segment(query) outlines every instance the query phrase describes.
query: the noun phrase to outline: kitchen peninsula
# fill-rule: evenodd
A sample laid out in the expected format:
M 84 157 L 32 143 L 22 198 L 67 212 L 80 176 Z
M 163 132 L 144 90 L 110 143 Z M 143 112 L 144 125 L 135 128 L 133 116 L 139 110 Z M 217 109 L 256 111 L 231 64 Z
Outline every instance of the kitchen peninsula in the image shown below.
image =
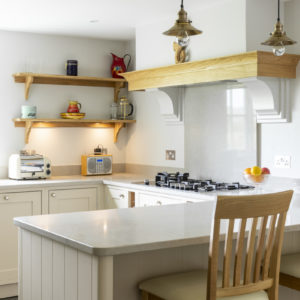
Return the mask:
M 53 299 L 130 300 L 138 300 L 138 294 L 137 283 L 143 279 L 162 274 L 193 269 L 206 266 L 211 223 L 213 216 L 215 201 L 209 200 L 200 202 L 168 206 L 112 210 L 107 210 L 15 218 L 14 222 L 19 228 L 19 260 L 20 264 L 19 281 L 19 295 L 22 300 Z M 285 232 L 284 253 L 300 251 L 300 200 L 294 197 L 287 218 Z

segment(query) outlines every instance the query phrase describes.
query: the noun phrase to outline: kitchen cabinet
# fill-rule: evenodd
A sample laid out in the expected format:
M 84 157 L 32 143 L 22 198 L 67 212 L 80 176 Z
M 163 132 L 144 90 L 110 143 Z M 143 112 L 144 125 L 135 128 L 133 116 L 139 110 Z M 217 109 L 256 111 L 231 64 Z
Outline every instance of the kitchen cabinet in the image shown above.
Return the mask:
M 183 198 L 170 196 L 166 196 L 158 193 L 146 192 L 140 192 L 142 191 L 135 193 L 136 199 L 136 203 L 135 201 L 136 206 L 140 207 L 153 206 L 167 205 L 174 204 L 180 204 L 185 203 L 196 202 L 196 201 L 188 199 L 189 198 Z
M 75 188 L 71 189 L 68 189 L 54 189 L 48 190 L 48 210 L 47 210 L 49 214 L 58 213 L 63 213 L 84 211 L 97 210 L 97 192 L 96 188 Z
M 0 239 L 1 243 L 0 252 L 0 285 L 10 285 L 18 283 L 18 235 L 17 228 L 13 223 L 13 218 L 20 216 L 29 216 L 41 214 L 42 192 L 40 191 L 27 191 L 25 192 L 14 192 L 0 193 Z M 0 298 L 8 296 L 0 292 Z
M 130 202 L 130 194 L 128 190 L 123 188 L 109 186 L 105 186 L 105 208 L 107 209 L 120 208 L 127 208 L 131 206 L 129 202 Z

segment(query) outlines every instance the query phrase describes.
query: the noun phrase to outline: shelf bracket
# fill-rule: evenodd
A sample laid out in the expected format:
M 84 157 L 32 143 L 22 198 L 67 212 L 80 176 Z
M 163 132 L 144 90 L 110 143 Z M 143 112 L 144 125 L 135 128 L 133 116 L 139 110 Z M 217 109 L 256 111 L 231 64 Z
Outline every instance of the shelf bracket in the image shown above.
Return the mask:
M 25 87 L 25 99 L 28 100 L 29 94 L 29 90 L 31 86 L 32 82 L 33 84 L 33 78 L 34 80 L 33 76 L 29 75 L 26 76 Z
M 116 143 L 118 138 L 118 135 L 120 131 L 125 125 L 124 123 L 117 122 L 115 123 L 114 132 L 114 143 Z
M 124 83 L 122 82 L 117 82 L 119 83 L 115 83 L 114 90 L 114 102 L 116 102 L 117 103 L 120 91 L 121 88 L 124 87 Z
M 290 98 L 290 83 L 292 79 L 286 78 L 253 77 L 255 78 L 239 79 L 238 81 L 242 83 L 246 87 L 247 87 L 253 99 L 254 107 L 256 111 L 257 119 L 257 123 L 283 123 L 290 122 L 291 109 Z
M 32 121 L 26 121 L 25 124 L 25 144 L 28 144 L 29 142 L 29 138 L 31 131 L 33 123 Z

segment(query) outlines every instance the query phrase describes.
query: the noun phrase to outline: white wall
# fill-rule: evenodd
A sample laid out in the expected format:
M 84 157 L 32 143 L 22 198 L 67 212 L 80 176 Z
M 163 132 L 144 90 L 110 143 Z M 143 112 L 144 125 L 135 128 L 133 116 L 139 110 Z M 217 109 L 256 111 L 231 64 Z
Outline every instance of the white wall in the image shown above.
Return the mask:
M 186 10 L 195 27 L 203 31 L 201 35 L 192 36 L 190 39 L 190 44 L 191 60 L 196 60 L 244 52 L 246 49 L 246 38 L 245 34 L 246 26 L 245 12 L 246 8 L 246 0 L 225 0 L 221 2 L 211 4 L 204 8 L 197 8 L 195 3 L 192 11 L 189 11 L 188 4 L 184 5 Z M 174 38 L 161 34 L 173 25 L 178 16 L 174 14 L 174 18 L 170 20 L 158 20 L 154 23 L 136 27 L 136 34 L 137 70 L 142 69 L 167 65 L 174 64 L 174 57 L 173 44 Z
M 300 141 L 299 137 L 300 127 L 300 65 L 297 66 L 297 79 L 292 80 L 291 87 L 292 118 L 291 123 L 283 124 L 266 124 L 262 125 L 261 142 L 261 150 L 262 164 L 271 167 L 272 174 L 275 175 L 285 177 L 291 177 L 300 178 Z M 289 37 L 297 41 L 297 44 L 288 47 L 288 53 L 300 54 L 300 21 L 299 17 L 300 7 L 300 3 L 298 0 L 294 0 L 285 3 L 285 20 L 284 27 Z M 291 169 L 277 169 L 273 167 L 274 163 L 274 155 L 287 155 L 291 156 Z
M 183 124 L 179 125 L 166 125 L 160 113 L 160 108 L 155 93 L 143 92 L 130 93 L 131 100 L 135 103 L 137 111 L 137 124 L 128 129 L 128 144 L 126 150 L 126 162 L 131 163 L 182 168 L 185 168 L 185 144 L 186 132 Z M 196 7 L 194 2 L 193 10 L 189 12 L 187 3 L 185 8 L 195 27 L 203 30 L 203 34 L 198 36 L 191 37 L 190 52 L 191 50 L 191 60 L 195 60 L 243 52 L 246 50 L 246 35 L 245 37 L 246 23 L 245 14 L 246 4 L 246 0 L 226 0 L 206 7 L 202 9 Z M 156 20 L 155 24 L 143 25 L 138 27 L 136 31 L 136 61 L 137 69 L 141 69 L 165 65 L 174 64 L 173 42 L 174 38 L 163 35 L 162 32 L 172 26 L 177 16 L 175 14 L 173 20 Z M 165 150 L 176 150 L 176 161 L 165 161 Z M 193 143 L 205 146 L 205 141 L 199 140 L 197 134 L 192 137 Z M 201 96 L 201 89 L 196 90 Z M 194 156 L 189 158 L 197 160 Z
M 270 47 L 261 45 L 261 42 L 263 42 L 268 38 L 270 33 L 273 32 L 275 23 L 277 19 L 277 1 L 271 0 L 247 0 L 246 3 L 246 51 L 252 51 L 256 50 L 271 51 Z M 284 5 L 281 5 L 281 21 L 284 22 Z
M 82 112 L 86 112 L 86 118 L 109 118 L 109 106 L 113 99 L 113 89 L 107 88 L 81 87 L 46 85 L 33 85 L 30 90 L 29 101 L 25 101 L 24 94 L 24 84 L 15 84 L 11 74 L 19 72 L 34 72 L 58 74 L 65 74 L 64 66 L 67 59 L 77 59 L 79 63 L 79 75 L 110 77 L 111 51 L 122 56 L 125 51 L 125 42 L 56 36 L 0 31 L 1 48 L 0 91 L 0 105 L 2 109 L 0 124 L 1 151 L 0 156 L 0 177 L 5 177 L 7 173 L 7 164 L 9 155 L 17 152 L 25 147 L 24 138 L 24 128 L 15 128 L 11 118 L 20 117 L 21 105 L 37 105 L 37 116 L 43 118 L 58 118 L 60 113 L 66 111 L 69 99 L 76 99 L 82 103 Z M 52 161 L 53 165 L 80 165 L 80 155 L 86 153 L 90 153 L 97 144 L 101 143 L 113 154 L 114 162 L 119 163 L 125 163 L 126 129 L 122 129 L 118 143 L 113 145 L 113 129 L 61 128 L 52 129 L 32 129 L 29 143 L 25 148 L 34 149 L 39 153 L 47 155 Z

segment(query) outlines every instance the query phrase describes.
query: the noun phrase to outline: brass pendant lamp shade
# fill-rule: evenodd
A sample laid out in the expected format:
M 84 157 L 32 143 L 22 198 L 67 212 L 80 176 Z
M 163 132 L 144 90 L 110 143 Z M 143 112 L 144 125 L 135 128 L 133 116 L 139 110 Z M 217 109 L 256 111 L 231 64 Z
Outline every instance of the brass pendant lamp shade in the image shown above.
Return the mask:
M 285 52 L 285 46 L 292 45 L 296 43 L 297 42 L 293 40 L 287 36 L 283 29 L 283 25 L 280 21 L 280 0 L 278 0 L 278 16 L 274 31 L 270 35 L 270 36 L 265 42 L 261 43 L 262 45 L 271 46 L 273 47 L 273 51 L 274 55 L 279 56 L 283 55 Z
M 181 0 L 181 8 L 178 14 L 178 18 L 173 26 L 168 30 L 162 33 L 165 35 L 171 36 L 175 36 L 176 40 L 173 44 L 173 48 L 175 52 L 175 63 L 182 63 L 190 59 L 189 57 L 187 48 L 189 44 L 189 37 L 195 35 L 201 34 L 203 32 L 197 29 L 191 25 L 192 22 L 187 18 L 187 13 L 184 9 L 183 0 Z
M 192 21 L 190 21 L 187 17 L 187 12 L 184 10 L 183 1 L 181 3 L 181 8 L 179 12 L 178 13 L 178 18 L 173 26 L 168 30 L 162 33 L 169 36 L 182 36 L 185 34 L 189 35 L 187 36 L 197 35 L 202 33 L 202 31 L 197 29 L 193 26 L 191 25 Z
M 289 38 L 283 30 L 283 24 L 278 20 L 275 25 L 275 28 L 272 34 L 271 35 L 265 42 L 261 43 L 262 45 L 273 46 L 277 46 L 286 45 L 284 46 L 296 44 L 297 42 Z

